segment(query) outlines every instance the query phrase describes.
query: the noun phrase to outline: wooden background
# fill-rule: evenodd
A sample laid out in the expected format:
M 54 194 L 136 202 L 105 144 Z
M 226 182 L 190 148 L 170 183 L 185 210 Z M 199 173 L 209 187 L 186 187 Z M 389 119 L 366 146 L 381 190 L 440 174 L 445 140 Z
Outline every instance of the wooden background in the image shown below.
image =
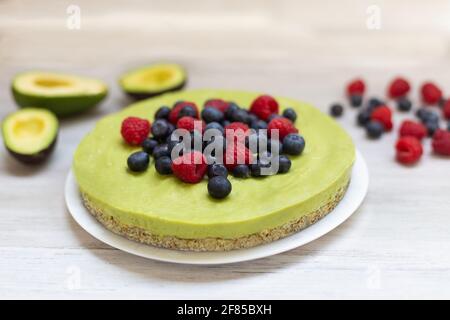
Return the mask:
M 189 72 L 189 88 L 211 87 L 248 89 L 288 96 L 313 103 L 325 112 L 332 101 L 342 100 L 344 82 L 355 76 L 362 76 L 368 81 L 370 95 L 384 95 L 387 81 L 397 74 L 406 75 L 417 87 L 423 80 L 434 79 L 450 94 L 450 1 L 320 1 L 268 0 L 188 1 L 19 1 L 1 0 L 0 5 L 0 117 L 17 109 L 9 92 L 11 77 L 21 70 L 46 69 L 78 73 L 102 78 L 111 86 L 111 93 L 103 104 L 92 112 L 63 121 L 58 146 L 51 160 L 42 167 L 30 168 L 17 163 L 0 148 L 0 298 L 7 298 L 270 298 L 450 298 L 450 161 L 429 155 L 429 144 L 420 165 L 410 168 L 401 167 L 394 160 L 395 131 L 376 142 L 365 139 L 363 132 L 354 125 L 355 111 L 349 109 L 341 122 L 352 136 L 368 162 L 371 175 L 370 190 L 365 202 L 349 221 L 317 241 L 289 252 L 261 260 L 224 266 L 198 267 L 154 262 L 115 250 L 89 236 L 74 222 L 65 208 L 63 188 L 74 150 L 80 140 L 101 116 L 121 109 L 129 103 L 117 86 L 117 78 L 124 70 L 144 63 L 161 60 L 173 60 L 184 64 Z M 67 7 L 72 4 L 81 7 L 81 30 L 71 30 L 66 27 Z M 368 7 L 375 4 L 382 15 L 380 29 L 372 30 L 367 27 Z

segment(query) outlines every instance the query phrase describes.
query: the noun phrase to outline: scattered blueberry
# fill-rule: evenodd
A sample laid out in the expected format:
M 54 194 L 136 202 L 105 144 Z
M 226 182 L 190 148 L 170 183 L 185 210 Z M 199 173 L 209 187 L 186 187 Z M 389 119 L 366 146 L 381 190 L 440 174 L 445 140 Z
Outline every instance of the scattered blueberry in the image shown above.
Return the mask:
M 140 151 L 139 151 L 132 154 L 128 157 L 127 163 L 130 170 L 134 172 L 140 172 L 145 171 L 148 167 L 150 160 L 149 156 L 146 152 Z
M 371 116 L 371 112 L 368 110 L 362 110 L 358 113 L 357 117 L 357 121 L 358 125 L 363 126 L 365 126 L 370 120 Z
M 208 166 L 208 170 L 207 173 L 209 178 L 212 178 L 216 176 L 220 176 L 227 177 L 228 175 L 228 171 L 226 167 L 222 164 L 213 164 Z
M 262 162 L 258 160 L 256 163 L 250 164 L 250 171 L 252 176 L 257 177 L 262 177 L 267 176 L 262 174 L 262 168 L 267 168 L 271 165 L 267 163 L 262 163 Z
M 164 156 L 170 156 L 170 153 L 168 145 L 166 143 L 158 145 L 154 149 L 152 155 L 155 159 L 157 159 Z
M 279 166 L 278 173 L 286 173 L 290 170 L 291 166 L 291 162 L 289 158 L 288 157 L 284 155 L 280 155 L 279 158 Z
M 433 136 L 433 135 L 438 128 L 439 130 L 439 122 L 437 121 L 431 120 L 427 120 L 424 124 L 427 129 L 428 136 Z
M 148 138 L 144 140 L 142 144 L 143 152 L 144 150 L 147 154 L 151 155 L 154 149 L 158 144 L 158 141 L 155 140 L 151 138 Z
M 340 104 L 333 104 L 330 108 L 330 115 L 332 115 L 334 117 L 338 117 L 342 116 L 344 110 L 342 105 Z
M 215 108 L 210 107 L 206 107 L 208 108 L 203 109 L 201 113 L 202 119 L 207 123 L 215 122 L 219 122 L 223 120 L 224 118 L 224 114 L 219 110 Z
M 167 106 L 162 106 L 156 111 L 155 115 L 155 119 L 168 119 L 169 115 L 171 111 L 171 109 Z
M 183 117 L 187 116 L 195 118 L 197 117 L 197 111 L 191 106 L 186 106 L 182 108 L 178 114 L 178 119 L 182 118 Z
M 230 123 L 231 125 L 231 121 L 227 120 L 223 120 L 221 123 L 223 127 L 225 127 L 229 125 Z
M 224 127 L 218 122 L 211 122 L 206 125 L 205 130 L 214 129 L 218 130 L 219 131 L 223 134 L 224 134 Z
M 350 100 L 350 102 L 351 106 L 356 107 L 360 107 L 362 105 L 363 97 L 360 95 L 351 95 Z
M 240 164 L 236 166 L 235 166 L 233 170 L 232 171 L 233 176 L 237 178 L 248 178 L 250 174 L 250 170 L 248 166 L 244 164 Z
M 398 100 L 397 101 L 397 109 L 400 111 L 406 112 L 410 111 L 412 107 L 412 103 L 411 102 L 408 98 L 404 97 L 403 97 Z
M 300 155 L 303 151 L 305 147 L 305 141 L 303 137 L 297 134 L 288 134 L 283 140 L 283 145 L 282 149 L 283 153 L 291 155 Z
M 240 109 L 240 107 L 236 104 L 232 102 L 233 103 L 230 103 L 225 113 L 225 118 L 228 120 L 232 120 L 232 116 L 235 111 Z
M 270 121 L 276 118 L 280 118 L 281 116 L 275 113 L 274 113 L 270 115 L 267 120 L 267 123 L 270 123 Z
M 232 114 L 231 120 L 235 122 L 249 123 L 250 122 L 250 118 L 248 113 L 246 110 L 242 109 L 237 109 L 239 110 L 235 110 Z
M 278 140 L 272 139 L 268 139 L 267 150 L 271 152 L 272 153 L 281 154 L 283 149 L 282 143 Z
M 154 121 L 152 125 L 151 130 L 152 133 L 154 138 L 159 139 L 161 139 L 167 137 L 170 131 L 169 124 L 166 120 L 162 119 L 157 119 L 159 120 Z
M 248 114 L 249 120 L 250 125 L 252 122 L 257 121 L 259 120 L 258 116 L 257 116 L 254 114 L 249 112 Z
M 382 100 L 375 97 L 373 97 L 368 100 L 367 106 L 369 110 L 372 110 L 376 108 L 385 104 L 386 103 Z
M 368 137 L 375 139 L 378 139 L 382 135 L 384 131 L 384 127 L 380 122 L 376 121 L 370 121 L 366 126 L 366 130 Z
M 222 176 L 215 176 L 208 181 L 208 186 L 207 184 L 208 192 L 211 197 L 218 199 L 222 199 L 228 196 L 230 193 L 232 189 L 232 185 L 231 184 L 227 178 Z
M 282 116 L 290 120 L 294 123 L 296 121 L 297 117 L 297 115 L 294 109 L 290 108 L 288 108 L 283 111 Z
M 259 120 L 253 121 L 251 122 L 250 127 L 253 129 L 258 130 L 263 129 L 267 129 L 268 125 L 265 121 L 261 120 L 257 119 Z
M 166 156 L 163 156 L 155 160 L 155 168 L 158 173 L 162 175 L 168 175 L 172 173 L 172 162 L 170 157 Z

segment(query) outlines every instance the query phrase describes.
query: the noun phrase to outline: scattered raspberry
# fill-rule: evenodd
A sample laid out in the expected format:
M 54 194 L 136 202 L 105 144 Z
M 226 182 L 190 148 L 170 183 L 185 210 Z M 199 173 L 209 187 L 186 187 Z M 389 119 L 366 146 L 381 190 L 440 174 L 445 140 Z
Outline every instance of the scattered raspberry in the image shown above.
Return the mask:
M 186 116 L 181 118 L 177 121 L 176 127 L 180 129 L 185 129 L 189 131 L 190 132 L 195 131 L 193 130 L 198 129 L 199 132 L 203 132 L 205 128 L 206 125 L 204 121 L 193 118 L 193 117 Z
M 349 96 L 356 95 L 363 95 L 365 91 L 365 84 L 363 80 L 361 79 L 355 79 L 348 84 L 346 89 L 347 93 Z
M 173 124 L 175 125 L 177 123 L 178 117 L 179 112 L 185 107 L 188 106 L 192 107 L 196 112 L 196 118 L 199 118 L 199 114 L 198 109 L 195 103 L 186 101 L 180 101 L 182 102 L 177 102 L 174 106 L 169 115 L 169 121 Z
M 443 129 L 438 129 L 433 136 L 432 145 L 433 151 L 437 154 L 446 156 L 450 156 L 450 131 L 442 130 Z
M 250 109 L 250 112 L 254 114 L 266 122 L 270 115 L 279 113 L 279 106 L 277 101 L 272 97 L 268 95 L 262 95 L 258 97 L 252 102 Z
M 233 143 L 228 145 L 225 151 L 224 158 L 224 164 L 228 170 L 232 170 L 239 164 L 249 164 L 253 163 L 253 155 L 249 149 L 242 143 Z
M 290 120 L 286 118 L 283 118 L 279 117 L 281 118 L 276 118 L 270 121 L 268 125 L 268 131 L 269 137 L 272 133 L 272 130 L 278 130 L 279 138 L 281 140 L 283 140 L 286 135 L 293 133 L 298 133 L 298 130 Z
M 201 181 L 207 170 L 207 166 L 206 159 L 202 153 L 197 151 L 192 151 L 181 156 L 175 159 L 172 164 L 172 170 L 175 176 L 181 180 L 187 183 L 197 183 Z
M 204 104 L 204 108 L 209 107 L 211 107 L 219 110 L 224 113 L 225 113 L 229 106 L 229 103 L 221 99 L 209 99 L 211 100 L 207 100 Z
M 399 77 L 393 80 L 390 85 L 388 89 L 388 93 L 389 97 L 394 99 L 402 97 L 406 95 L 410 90 L 410 85 L 409 83 L 406 79 Z
M 445 119 L 450 120 L 450 99 L 447 99 L 443 107 L 443 115 Z
M 380 122 L 384 127 L 386 131 L 390 131 L 393 127 L 392 118 L 392 113 L 389 107 L 384 105 L 377 108 L 372 112 L 371 116 L 371 120 Z
M 423 84 L 421 88 L 422 100 L 426 103 L 432 105 L 438 103 L 442 96 L 442 92 L 434 83 L 428 82 Z
M 249 135 L 250 134 L 249 127 L 245 123 L 239 122 L 234 122 L 224 127 L 227 140 L 227 141 L 231 141 L 233 137 L 235 142 L 243 143 L 245 141 L 245 137 Z
M 151 126 L 150 121 L 136 117 L 128 117 L 122 122 L 121 129 L 121 134 L 124 139 L 128 144 L 133 145 L 140 145 L 148 136 L 150 132 Z
M 421 123 L 409 120 L 405 120 L 401 125 L 400 130 L 399 132 L 401 137 L 408 136 L 412 136 L 420 140 L 427 136 L 427 128 Z
M 423 153 L 423 149 L 421 143 L 417 138 L 410 136 L 405 136 L 407 137 L 402 137 L 397 141 L 396 146 L 396 158 L 398 162 L 409 165 L 417 162 L 421 157 Z
M 248 125 L 244 123 L 240 122 L 234 122 L 230 124 L 226 126 L 225 125 L 225 130 L 231 130 L 235 131 L 237 130 L 241 130 L 245 132 L 247 132 L 249 129 Z

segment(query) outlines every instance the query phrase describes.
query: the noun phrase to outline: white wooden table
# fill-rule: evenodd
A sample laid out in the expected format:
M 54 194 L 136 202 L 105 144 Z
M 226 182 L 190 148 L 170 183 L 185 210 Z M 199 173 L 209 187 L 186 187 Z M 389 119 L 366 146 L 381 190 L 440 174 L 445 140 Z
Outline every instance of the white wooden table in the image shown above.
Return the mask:
M 0 149 L 0 298 L 147 298 L 151 299 L 242 298 L 450 298 L 450 161 L 431 156 L 428 149 L 420 164 L 412 168 L 401 167 L 394 160 L 395 130 L 380 141 L 368 141 L 361 130 L 354 125 L 355 110 L 347 109 L 342 122 L 369 163 L 371 178 L 369 193 L 363 205 L 346 223 L 317 241 L 283 254 L 255 261 L 223 266 L 201 267 L 160 263 L 129 255 L 101 243 L 86 233 L 74 222 L 65 208 L 63 188 L 75 148 L 80 140 L 102 116 L 121 109 L 129 103 L 116 84 L 118 75 L 129 67 L 160 59 L 180 61 L 189 70 L 189 88 L 217 87 L 259 91 L 296 98 L 313 103 L 326 112 L 331 101 L 342 100 L 343 83 L 357 74 L 368 80 L 370 94 L 383 95 L 387 81 L 397 74 L 407 75 L 416 86 L 425 79 L 437 80 L 450 95 L 449 12 L 446 1 L 436 1 L 433 6 L 417 1 L 390 3 L 381 2 L 383 21 L 381 31 L 366 30 L 366 5 L 350 1 L 324 5 L 288 0 L 260 4 L 255 1 L 234 1 L 220 2 L 193 1 L 189 6 L 159 1 L 150 2 L 136 1 L 135 6 L 103 1 L 92 4 L 87 1 L 78 1 L 82 14 L 81 30 L 67 30 L 66 25 L 66 4 L 1 1 L 0 6 L 0 117 L 16 109 L 9 92 L 10 80 L 16 72 L 31 69 L 47 69 L 85 74 L 101 78 L 110 83 L 111 93 L 105 102 L 95 111 L 63 121 L 56 151 L 50 161 L 41 167 L 26 167 L 14 161 L 4 149 Z

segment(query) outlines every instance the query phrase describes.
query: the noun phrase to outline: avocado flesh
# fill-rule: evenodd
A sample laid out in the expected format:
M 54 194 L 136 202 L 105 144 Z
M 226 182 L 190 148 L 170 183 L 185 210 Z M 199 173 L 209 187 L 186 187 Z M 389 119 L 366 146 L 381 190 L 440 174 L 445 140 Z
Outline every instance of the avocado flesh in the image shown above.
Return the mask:
M 334 120 L 310 105 L 285 98 L 277 98 L 282 108 L 293 107 L 299 115 L 296 125 L 306 140 L 306 148 L 301 156 L 291 157 L 292 165 L 288 174 L 271 176 L 263 179 L 240 179 L 229 177 L 233 187 L 231 194 L 224 200 L 215 200 L 208 196 L 206 180 L 194 185 L 183 183 L 173 176 L 160 176 L 152 166 L 145 172 L 139 175 L 132 175 L 127 170 L 126 164 L 128 155 L 139 149 L 125 144 L 120 134 L 121 121 L 128 116 L 137 116 L 152 120 L 153 113 L 162 105 L 171 105 L 179 100 L 193 101 L 200 105 L 210 98 L 221 98 L 228 101 L 233 101 L 246 108 L 258 94 L 238 91 L 206 90 L 194 90 L 170 94 L 136 103 L 119 113 L 111 115 L 99 121 L 94 130 L 83 139 L 76 151 L 73 165 L 74 173 L 80 188 L 97 208 L 112 215 L 119 221 L 123 223 L 144 228 L 158 235 L 167 235 L 190 239 L 195 239 L 208 237 L 234 238 L 251 234 L 282 225 L 309 213 L 328 201 L 341 188 L 347 184 L 355 155 L 354 146 L 350 137 Z
M 35 107 L 44 108 L 50 110 L 58 116 L 67 116 L 83 112 L 95 106 L 107 96 L 107 86 L 102 82 L 98 80 L 90 78 L 64 74 L 44 72 L 28 72 L 17 75 L 14 79 L 12 85 L 12 92 L 17 104 L 22 107 Z
M 120 85 L 127 94 L 137 100 L 152 97 L 166 93 L 181 90 L 186 85 L 187 77 L 185 70 L 179 64 L 161 63 L 139 68 L 126 73 L 119 80 Z
M 10 153 L 19 161 L 29 164 L 37 164 L 47 159 L 54 149 L 56 143 L 59 127 L 57 118 L 49 111 L 36 108 L 26 108 L 8 115 L 2 123 L 2 132 L 5 146 Z

